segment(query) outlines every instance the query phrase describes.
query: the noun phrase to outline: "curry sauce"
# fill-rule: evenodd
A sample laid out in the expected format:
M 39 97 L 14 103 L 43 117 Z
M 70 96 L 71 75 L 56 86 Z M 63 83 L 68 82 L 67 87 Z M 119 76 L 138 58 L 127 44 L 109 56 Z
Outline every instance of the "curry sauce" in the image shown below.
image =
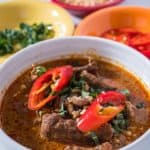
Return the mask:
M 32 111 L 27 108 L 28 99 L 29 93 L 33 83 L 31 79 L 31 70 L 28 70 L 14 81 L 10 86 L 6 92 L 5 96 L 3 97 L 3 101 L 1 109 L 1 117 L 2 127 L 7 134 L 16 141 L 27 147 L 28 147 L 34 150 L 63 150 L 66 145 L 62 143 L 54 141 L 49 141 L 46 139 L 41 138 L 40 133 L 40 128 L 41 124 L 36 121 L 37 111 Z M 149 102 L 150 98 L 147 90 L 140 80 L 135 77 L 132 73 L 130 73 L 124 68 L 117 65 L 113 64 L 106 60 L 96 59 L 98 66 L 100 75 L 105 78 L 109 79 L 116 84 L 118 88 L 125 88 L 129 90 L 136 99 L 136 103 L 141 102 L 141 101 L 145 103 L 148 108 L 149 106 Z M 147 123 L 143 124 L 138 124 L 131 120 L 127 129 L 120 134 L 124 135 L 126 138 L 126 143 L 123 145 L 127 145 L 136 139 L 146 131 L 150 126 L 150 119 Z M 58 66 L 67 65 L 69 64 L 75 66 L 80 66 L 85 65 L 89 62 L 87 58 L 79 58 L 72 57 L 68 58 L 58 59 L 41 65 L 47 68 L 52 68 Z M 121 139 L 119 138 L 119 134 L 115 134 L 110 142 L 111 142 L 114 148 L 119 148 L 123 146 L 121 143 Z M 70 144 L 74 144 L 73 140 Z

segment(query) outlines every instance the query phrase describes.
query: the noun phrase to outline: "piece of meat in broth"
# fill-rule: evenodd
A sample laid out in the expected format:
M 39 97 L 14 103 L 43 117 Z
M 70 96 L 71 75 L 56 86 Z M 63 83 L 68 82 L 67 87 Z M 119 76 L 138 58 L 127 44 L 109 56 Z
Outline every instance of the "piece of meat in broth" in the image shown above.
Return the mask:
M 141 109 L 138 108 L 129 101 L 126 101 L 127 110 L 129 115 L 131 119 L 132 120 L 133 120 L 138 123 L 143 124 L 144 124 L 148 121 L 149 117 L 148 109 L 146 108 L 139 108 Z
M 41 130 L 40 132 L 42 137 L 47 138 L 47 139 L 56 141 L 61 142 L 68 144 L 73 141 L 74 144 L 86 146 L 94 146 L 95 144 L 92 139 L 90 134 L 84 133 L 78 130 L 77 125 L 75 120 L 70 119 L 66 119 L 62 118 L 59 114 L 54 113 L 52 114 L 45 114 L 42 118 Z M 112 125 L 106 124 L 100 128 L 96 131 L 96 133 L 100 141 L 100 143 L 107 141 L 112 138 L 113 132 L 111 126 Z

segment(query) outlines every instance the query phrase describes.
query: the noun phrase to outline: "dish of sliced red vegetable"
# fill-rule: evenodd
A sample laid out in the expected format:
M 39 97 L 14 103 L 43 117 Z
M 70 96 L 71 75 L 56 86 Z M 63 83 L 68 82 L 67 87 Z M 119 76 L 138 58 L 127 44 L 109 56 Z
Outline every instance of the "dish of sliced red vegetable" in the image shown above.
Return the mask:
M 147 57 L 150 58 L 150 33 L 144 33 L 137 30 L 133 28 L 120 28 L 118 29 L 111 29 L 103 33 L 101 36 L 108 39 L 114 40 L 127 45 L 130 46 L 138 51 Z

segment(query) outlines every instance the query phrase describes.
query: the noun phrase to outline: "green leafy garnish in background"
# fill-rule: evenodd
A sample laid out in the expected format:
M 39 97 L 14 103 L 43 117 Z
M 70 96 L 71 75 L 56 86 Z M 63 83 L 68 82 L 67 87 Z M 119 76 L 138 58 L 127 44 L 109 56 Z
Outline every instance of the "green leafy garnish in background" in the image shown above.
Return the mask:
M 1 56 L 12 53 L 18 50 L 27 46 L 35 43 L 49 38 L 53 38 L 55 34 L 55 33 L 51 24 L 44 24 L 42 23 L 29 25 L 24 23 L 21 23 L 19 27 L 19 29 L 7 29 L 0 31 L 0 56 Z

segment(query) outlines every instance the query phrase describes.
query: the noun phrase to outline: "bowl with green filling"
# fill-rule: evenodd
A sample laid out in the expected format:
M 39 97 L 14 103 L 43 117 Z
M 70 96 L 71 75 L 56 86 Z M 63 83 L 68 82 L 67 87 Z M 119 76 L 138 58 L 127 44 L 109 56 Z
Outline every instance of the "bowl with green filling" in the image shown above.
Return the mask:
M 0 63 L 4 62 L 3 61 L 14 53 L 20 50 L 25 47 L 43 40 L 70 35 L 72 35 L 73 31 L 74 28 L 73 23 L 68 13 L 64 10 L 58 6 L 44 2 L 26 1 L 20 1 L 16 0 L 14 1 L 10 1 L 1 3 L 0 6 Z

